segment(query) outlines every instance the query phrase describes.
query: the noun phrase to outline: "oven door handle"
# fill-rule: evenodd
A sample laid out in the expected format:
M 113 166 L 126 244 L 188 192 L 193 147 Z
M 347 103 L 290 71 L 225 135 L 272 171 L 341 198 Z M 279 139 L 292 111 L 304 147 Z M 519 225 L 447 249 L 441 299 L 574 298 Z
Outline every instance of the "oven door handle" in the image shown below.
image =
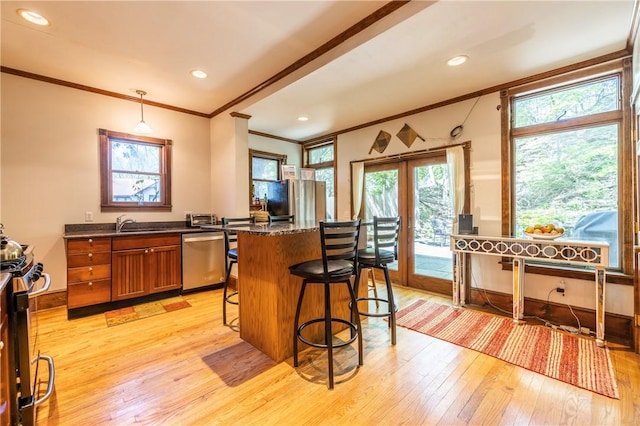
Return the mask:
M 39 362 L 41 360 L 45 360 L 48 365 L 49 374 L 46 393 L 40 398 L 33 403 L 34 407 L 40 404 L 48 399 L 51 395 L 54 389 L 55 370 L 54 366 L 53 357 L 46 355 L 38 355 L 35 362 Z
M 51 279 L 49 274 L 47 273 L 43 273 L 42 276 L 44 278 L 45 282 L 41 288 L 28 294 L 29 298 L 33 298 L 49 290 L 51 282 Z

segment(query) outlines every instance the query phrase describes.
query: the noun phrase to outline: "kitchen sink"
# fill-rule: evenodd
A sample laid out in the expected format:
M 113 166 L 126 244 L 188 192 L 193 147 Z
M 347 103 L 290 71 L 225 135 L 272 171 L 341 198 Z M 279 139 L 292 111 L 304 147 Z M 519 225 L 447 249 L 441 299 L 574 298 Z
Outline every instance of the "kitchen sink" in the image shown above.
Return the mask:
M 124 233 L 143 232 L 168 232 L 173 231 L 169 228 L 124 228 L 119 231 L 119 233 Z

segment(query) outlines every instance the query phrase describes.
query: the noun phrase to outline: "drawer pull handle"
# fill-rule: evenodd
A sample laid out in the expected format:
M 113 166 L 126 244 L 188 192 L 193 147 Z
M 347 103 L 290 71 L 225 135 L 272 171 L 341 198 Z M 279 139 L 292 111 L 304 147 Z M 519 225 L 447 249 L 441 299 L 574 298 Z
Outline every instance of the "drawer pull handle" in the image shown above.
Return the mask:
M 92 258 L 93 256 L 92 252 L 91 254 L 90 252 L 88 255 L 89 258 Z
M 90 238 L 88 241 L 91 245 L 93 243 L 93 239 Z
M 88 282 L 88 286 L 91 287 L 93 284 L 93 282 Z
M 92 272 L 94 270 L 92 269 L 94 268 L 90 267 L 88 268 L 89 272 Z
M 145 253 L 149 253 L 149 250 L 147 249 L 145 249 Z
M 4 342 L 2 341 L 0 341 L 0 351 L 4 349 Z

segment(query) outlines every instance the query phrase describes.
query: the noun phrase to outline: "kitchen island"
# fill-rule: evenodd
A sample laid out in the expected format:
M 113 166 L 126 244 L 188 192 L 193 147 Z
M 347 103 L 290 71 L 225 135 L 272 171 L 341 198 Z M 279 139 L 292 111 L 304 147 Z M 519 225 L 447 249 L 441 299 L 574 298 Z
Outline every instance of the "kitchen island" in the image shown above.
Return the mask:
M 238 250 L 240 254 L 238 262 L 238 277 L 240 337 L 278 362 L 285 360 L 293 355 L 293 332 L 295 311 L 303 279 L 289 274 L 289 266 L 309 260 L 321 258 L 320 230 L 319 223 L 258 223 L 254 225 L 231 226 L 215 225 L 202 226 L 202 229 L 217 231 L 234 230 L 238 235 Z M 310 319 L 323 316 L 323 288 L 319 285 L 309 285 L 306 291 L 301 313 L 300 324 Z M 349 295 L 345 285 L 337 285 L 332 287 L 332 315 L 349 320 L 350 314 L 348 303 Z M 323 341 L 322 328 L 317 324 L 308 328 L 312 337 L 318 341 Z M 362 285 L 360 289 L 365 293 L 368 286 Z

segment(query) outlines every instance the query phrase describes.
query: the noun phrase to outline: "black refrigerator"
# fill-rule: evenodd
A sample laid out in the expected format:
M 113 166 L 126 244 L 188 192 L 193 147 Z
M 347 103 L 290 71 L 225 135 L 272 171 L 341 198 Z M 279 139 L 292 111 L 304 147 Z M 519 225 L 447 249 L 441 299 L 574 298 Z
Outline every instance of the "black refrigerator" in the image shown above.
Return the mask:
M 267 208 L 270 215 L 278 216 L 283 215 L 293 215 L 295 223 L 312 223 L 326 219 L 326 183 L 322 181 L 291 179 L 268 183 Z

